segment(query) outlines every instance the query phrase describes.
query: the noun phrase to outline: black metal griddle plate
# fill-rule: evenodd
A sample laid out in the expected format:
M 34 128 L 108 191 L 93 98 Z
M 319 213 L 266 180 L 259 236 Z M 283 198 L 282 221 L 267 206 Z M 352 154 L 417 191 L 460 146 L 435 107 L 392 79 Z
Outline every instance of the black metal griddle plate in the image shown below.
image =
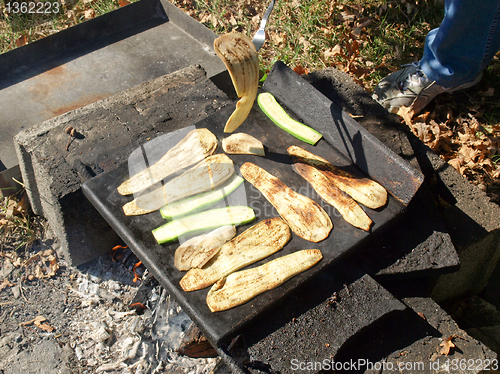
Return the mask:
M 146 215 L 128 217 L 123 214 L 122 206 L 132 198 L 118 195 L 116 187 L 129 177 L 127 164 L 100 175 L 85 183 L 83 189 L 86 196 L 134 252 L 160 283 L 164 286 L 202 330 L 213 345 L 219 345 L 233 336 L 235 332 L 267 307 L 276 302 L 307 279 L 346 253 L 367 242 L 376 232 L 400 215 L 424 178 L 405 162 L 381 144 L 349 117 L 331 118 L 336 113 L 331 110 L 332 103 L 306 82 L 282 64 L 277 64 L 269 76 L 265 87 L 288 109 L 294 98 L 299 98 L 292 110 L 301 113 L 300 118 L 306 122 L 306 117 L 324 115 L 325 105 L 328 112 L 322 123 L 311 124 L 325 136 L 314 147 L 298 140 L 277 127 L 261 112 L 256 103 L 246 122 L 237 130 L 253 135 L 268 147 L 266 157 L 243 155 L 229 155 L 238 167 L 248 160 L 262 167 L 297 191 L 312 191 L 305 181 L 291 169 L 292 160 L 285 150 L 291 145 L 298 145 L 327 159 L 335 165 L 359 171 L 348 157 L 352 149 L 358 160 L 363 159 L 362 168 L 373 170 L 373 162 L 377 163 L 375 175 L 371 175 L 391 191 L 387 205 L 379 210 L 364 209 L 373 221 L 372 231 L 368 233 L 347 224 L 333 207 L 329 206 L 316 196 L 310 195 L 330 214 L 334 227 L 328 238 L 319 243 L 309 242 L 293 234 L 292 239 L 281 251 L 253 265 L 257 266 L 272 259 L 302 249 L 318 248 L 322 251 L 324 258 L 313 268 L 293 278 L 277 288 L 260 295 L 245 304 L 223 312 L 211 313 L 206 304 L 207 289 L 185 293 L 178 284 L 184 273 L 174 267 L 174 253 L 179 244 L 175 242 L 167 245 L 158 245 L 150 231 L 165 222 L 157 211 Z M 257 218 L 251 223 L 238 227 L 238 234 L 263 219 L 279 215 L 253 186 L 244 182 L 248 203 L 255 211 Z M 234 109 L 232 105 L 195 124 L 196 128 L 208 128 L 221 140 L 226 136 L 223 132 L 224 124 Z M 337 148 L 339 144 L 349 151 L 343 153 Z M 290 88 L 285 90 L 281 86 L 283 82 Z M 310 102 L 304 98 L 318 98 Z M 275 86 L 281 91 L 275 93 Z M 221 152 L 220 145 L 216 152 Z

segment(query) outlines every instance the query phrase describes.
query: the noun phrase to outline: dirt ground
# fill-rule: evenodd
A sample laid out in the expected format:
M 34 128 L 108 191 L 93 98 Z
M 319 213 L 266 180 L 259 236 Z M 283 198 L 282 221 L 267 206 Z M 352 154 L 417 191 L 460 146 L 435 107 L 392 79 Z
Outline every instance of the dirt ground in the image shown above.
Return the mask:
M 219 359 L 192 359 L 175 353 L 175 345 L 182 332 L 192 321 L 158 288 L 156 297 L 151 298 L 152 306 L 143 315 L 139 315 L 128 307 L 137 291 L 140 282 L 133 284 L 133 274 L 121 264 L 113 261 L 111 255 L 105 255 L 77 268 L 69 266 L 62 260 L 54 257 L 53 251 L 58 245 L 48 233 L 31 247 L 22 260 L 12 261 L 13 253 L 2 252 L 0 271 L 2 283 L 0 287 L 0 374 L 37 373 L 200 373 L 210 372 Z M 58 268 L 53 275 L 49 276 L 51 267 Z

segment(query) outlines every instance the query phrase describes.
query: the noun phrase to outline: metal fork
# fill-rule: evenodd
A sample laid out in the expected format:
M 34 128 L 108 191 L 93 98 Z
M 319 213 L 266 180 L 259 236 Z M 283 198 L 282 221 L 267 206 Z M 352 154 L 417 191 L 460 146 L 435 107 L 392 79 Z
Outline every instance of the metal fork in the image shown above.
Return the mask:
M 275 0 L 272 0 L 265 13 L 261 22 L 260 27 L 252 40 L 255 46 L 257 51 L 262 47 L 265 42 L 265 30 L 267 21 L 273 9 Z

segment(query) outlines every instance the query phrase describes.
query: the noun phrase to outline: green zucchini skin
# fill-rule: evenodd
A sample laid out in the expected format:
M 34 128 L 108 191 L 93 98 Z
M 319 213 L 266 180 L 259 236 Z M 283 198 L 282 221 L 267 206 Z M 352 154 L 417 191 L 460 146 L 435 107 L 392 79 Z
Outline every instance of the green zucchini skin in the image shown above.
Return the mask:
M 322 134 L 308 126 L 291 118 L 276 100 L 272 94 L 265 92 L 258 95 L 257 101 L 260 108 L 277 126 L 299 139 L 309 144 L 314 145 L 322 138 Z
M 245 206 L 232 206 L 228 207 L 209 210 L 180 218 L 168 222 L 152 231 L 153 235 L 159 244 L 167 243 L 177 239 L 179 236 L 208 229 L 213 229 L 227 225 L 238 225 L 247 223 L 255 219 L 255 214 L 252 208 Z
M 160 213 L 164 219 L 171 219 L 201 210 L 205 209 L 215 204 L 236 190 L 244 182 L 243 178 L 235 174 L 230 179 L 226 184 L 211 191 L 196 195 L 170 204 L 161 208 Z

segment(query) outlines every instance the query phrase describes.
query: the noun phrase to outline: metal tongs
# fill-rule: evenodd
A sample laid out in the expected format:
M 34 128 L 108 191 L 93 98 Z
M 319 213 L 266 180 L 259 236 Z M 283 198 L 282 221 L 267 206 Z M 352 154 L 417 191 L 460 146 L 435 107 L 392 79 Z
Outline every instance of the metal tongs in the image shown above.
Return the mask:
M 262 47 L 265 42 L 266 38 L 265 37 L 265 30 L 267 21 L 273 9 L 275 0 L 272 0 L 266 11 L 260 24 L 260 27 L 252 40 L 255 46 L 257 51 Z

